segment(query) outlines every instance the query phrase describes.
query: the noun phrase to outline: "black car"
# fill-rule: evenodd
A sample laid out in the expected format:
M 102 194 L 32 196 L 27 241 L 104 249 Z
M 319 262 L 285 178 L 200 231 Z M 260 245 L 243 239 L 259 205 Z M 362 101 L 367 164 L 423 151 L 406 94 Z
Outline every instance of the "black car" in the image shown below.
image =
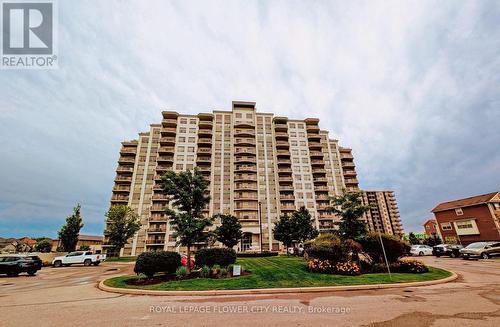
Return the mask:
M 16 276 L 24 272 L 31 276 L 35 275 L 37 271 L 41 269 L 42 265 L 42 260 L 38 256 L 32 255 L 10 255 L 1 257 L 0 258 L 0 274 L 6 274 L 9 276 Z
M 453 258 L 461 257 L 460 256 L 460 251 L 463 247 L 462 245 L 444 244 L 440 244 L 433 247 L 433 253 L 436 257 L 445 256 L 449 256 Z

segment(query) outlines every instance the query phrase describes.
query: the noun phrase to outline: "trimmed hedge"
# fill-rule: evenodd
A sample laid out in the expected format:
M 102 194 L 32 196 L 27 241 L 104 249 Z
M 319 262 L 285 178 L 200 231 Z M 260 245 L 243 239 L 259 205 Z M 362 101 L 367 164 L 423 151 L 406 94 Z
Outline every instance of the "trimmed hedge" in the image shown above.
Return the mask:
M 181 258 L 180 254 L 176 252 L 166 251 L 157 251 L 155 252 L 144 252 L 138 256 L 135 264 L 134 271 L 137 274 L 145 274 L 149 279 L 153 277 L 155 273 L 162 273 L 171 274 L 176 272 L 177 268 L 181 266 Z
M 363 251 L 369 255 L 373 261 L 373 263 L 384 263 L 384 258 L 382 248 L 380 242 L 380 236 L 383 242 L 388 261 L 391 263 L 397 262 L 398 259 L 402 257 L 410 251 L 410 247 L 405 241 L 401 241 L 398 237 L 392 235 L 384 234 L 380 234 L 375 232 L 371 232 L 359 240 L 363 248 Z
M 198 267 L 208 266 L 211 267 L 215 265 L 218 265 L 222 267 L 227 267 L 227 266 L 236 262 L 236 253 L 233 249 L 225 248 L 205 248 L 198 250 L 195 254 L 195 262 Z

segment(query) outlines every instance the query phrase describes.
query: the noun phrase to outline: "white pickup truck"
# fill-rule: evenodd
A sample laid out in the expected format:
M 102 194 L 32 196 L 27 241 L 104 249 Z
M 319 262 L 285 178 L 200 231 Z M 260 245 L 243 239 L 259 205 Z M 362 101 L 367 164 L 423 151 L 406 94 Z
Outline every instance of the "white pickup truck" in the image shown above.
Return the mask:
M 54 258 L 52 262 L 52 266 L 54 267 L 69 266 L 73 264 L 82 264 L 85 266 L 95 265 L 96 266 L 98 265 L 106 259 L 106 254 L 94 254 L 89 251 L 76 251 L 68 253 L 66 256 L 59 256 Z

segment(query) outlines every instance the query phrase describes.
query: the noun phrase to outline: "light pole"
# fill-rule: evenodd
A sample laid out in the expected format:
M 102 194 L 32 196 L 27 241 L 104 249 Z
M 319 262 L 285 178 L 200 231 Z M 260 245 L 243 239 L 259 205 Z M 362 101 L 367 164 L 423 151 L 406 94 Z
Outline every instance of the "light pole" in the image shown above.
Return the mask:
M 260 234 L 259 232 L 260 246 L 260 251 L 262 254 L 262 224 L 261 207 L 261 201 L 258 202 L 259 210 L 259 226 Z

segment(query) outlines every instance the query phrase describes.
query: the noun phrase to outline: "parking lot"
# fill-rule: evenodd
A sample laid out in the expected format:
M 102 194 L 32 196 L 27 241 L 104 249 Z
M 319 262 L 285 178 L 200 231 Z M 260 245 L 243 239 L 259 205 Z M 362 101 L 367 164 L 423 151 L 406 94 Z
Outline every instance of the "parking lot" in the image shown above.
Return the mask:
M 74 326 L 102 325 L 111 326 L 150 326 L 154 325 L 183 326 L 187 325 L 208 326 L 255 326 L 265 319 L 268 324 L 278 326 L 307 326 L 311 325 L 350 326 L 500 326 L 500 260 L 466 260 L 447 258 L 421 257 L 427 264 L 452 270 L 459 274 L 458 280 L 447 284 L 399 289 L 303 294 L 201 297 L 169 297 L 124 295 L 104 292 L 95 287 L 98 281 L 116 274 L 131 273 L 133 265 L 129 263 L 105 263 L 97 267 L 85 267 L 43 268 L 34 278 L 23 274 L 16 278 L 0 277 L 0 314 L 3 326 L 52 326 L 70 324 Z

